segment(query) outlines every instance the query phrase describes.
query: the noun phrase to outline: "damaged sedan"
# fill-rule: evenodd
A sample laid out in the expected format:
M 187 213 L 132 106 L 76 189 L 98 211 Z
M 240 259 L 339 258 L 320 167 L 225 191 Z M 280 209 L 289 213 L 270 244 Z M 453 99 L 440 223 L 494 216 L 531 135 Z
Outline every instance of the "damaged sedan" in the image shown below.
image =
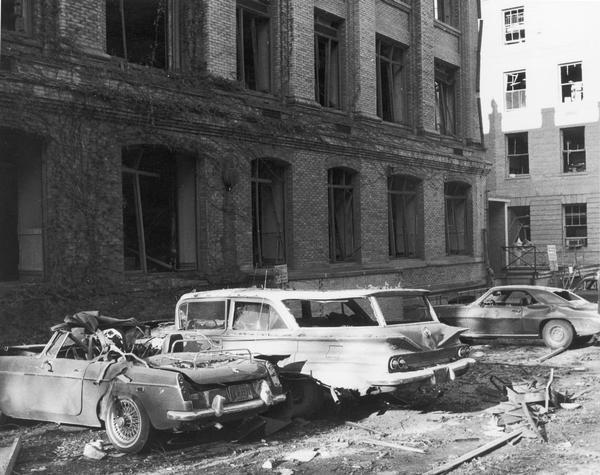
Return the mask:
M 475 301 L 467 305 L 443 305 L 434 307 L 440 320 L 450 325 L 459 325 L 470 329 L 461 336 L 468 338 L 541 338 L 548 347 L 556 349 L 570 346 L 576 337 L 585 337 L 595 341 L 600 332 L 600 316 L 598 312 L 598 306 L 580 297 L 568 290 L 560 288 L 529 285 L 506 285 L 491 288 Z
M 102 316 L 95 312 L 81 312 L 65 319 L 64 323 L 52 328 L 54 332 L 46 345 L 35 345 L 8 347 L 0 351 L 0 416 L 97 427 L 104 426 L 110 441 L 118 451 L 136 453 L 145 448 L 153 430 L 189 430 L 200 429 L 221 421 L 246 418 L 285 400 L 276 370 L 269 362 L 255 359 L 246 351 L 227 352 L 201 351 L 169 353 L 158 351 L 150 345 L 137 343 L 144 333 L 135 319 L 123 320 Z
M 317 383 L 328 391 L 334 399 L 345 394 L 361 395 L 391 392 L 404 385 L 415 383 L 427 385 L 446 382 L 466 372 L 475 361 L 468 357 L 470 347 L 459 342 L 459 335 L 466 330 L 440 323 L 428 299 L 426 290 L 390 289 L 362 289 L 333 291 L 291 290 L 247 288 L 188 293 L 181 297 L 176 307 L 174 327 L 157 329 L 157 334 L 162 333 L 167 347 L 173 344 L 183 349 L 198 333 L 207 336 L 216 347 L 224 349 L 242 347 L 278 363 L 283 377 L 292 382 L 292 398 L 298 399 L 297 395 L 310 393 L 310 383 Z M 303 376 L 308 385 L 293 379 L 293 375 Z

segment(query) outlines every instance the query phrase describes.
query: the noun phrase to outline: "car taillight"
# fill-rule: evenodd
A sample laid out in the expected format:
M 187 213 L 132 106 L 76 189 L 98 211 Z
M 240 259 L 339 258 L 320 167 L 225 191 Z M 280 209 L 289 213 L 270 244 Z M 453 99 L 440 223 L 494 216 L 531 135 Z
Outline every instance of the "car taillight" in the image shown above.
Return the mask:
M 390 373 L 391 372 L 403 371 L 407 369 L 408 369 L 408 365 L 404 359 L 400 356 L 395 356 L 390 358 L 388 365 Z
M 189 386 L 186 382 L 185 379 L 181 373 L 179 373 L 177 377 L 177 380 L 178 384 L 182 397 L 183 401 L 187 401 L 191 400 L 191 392 Z
M 470 353 L 471 350 L 470 346 L 466 345 L 463 345 L 459 347 L 458 352 L 458 357 L 463 358 L 468 357 Z

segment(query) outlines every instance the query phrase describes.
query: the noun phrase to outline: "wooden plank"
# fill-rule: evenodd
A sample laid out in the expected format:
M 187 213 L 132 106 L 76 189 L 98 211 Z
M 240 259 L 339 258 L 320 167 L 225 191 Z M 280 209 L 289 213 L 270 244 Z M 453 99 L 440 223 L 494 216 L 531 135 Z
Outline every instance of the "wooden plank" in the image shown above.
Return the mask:
M 21 440 L 18 436 L 10 447 L 6 447 L 0 448 L 0 475 L 11 475 L 19 453 L 21 448 Z
M 555 356 L 563 352 L 568 348 L 566 347 L 562 347 L 555 350 L 549 354 L 538 359 L 538 363 L 540 363 L 554 357 Z
M 459 465 L 491 450 L 522 434 L 524 429 L 520 428 L 494 440 L 484 445 L 469 452 L 458 458 L 440 466 L 425 473 L 424 475 L 435 475 L 442 474 L 453 469 Z
M 390 442 L 374 439 L 362 439 L 361 442 L 373 445 L 376 445 L 396 449 L 401 450 L 418 453 L 425 453 L 425 451 L 421 449 L 416 448 L 402 445 Z

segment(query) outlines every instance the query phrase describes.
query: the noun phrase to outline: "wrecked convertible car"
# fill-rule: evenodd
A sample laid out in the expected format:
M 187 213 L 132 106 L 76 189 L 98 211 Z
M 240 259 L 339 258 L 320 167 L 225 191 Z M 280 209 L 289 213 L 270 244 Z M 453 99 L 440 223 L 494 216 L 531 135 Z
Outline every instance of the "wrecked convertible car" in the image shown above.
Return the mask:
M 426 290 L 388 289 L 365 289 L 330 291 L 310 291 L 248 288 L 187 293 L 181 297 L 176 307 L 175 327 L 156 329 L 165 336 L 165 345 L 186 345 L 186 341 L 199 333 L 208 337 L 221 349 L 244 347 L 254 353 L 278 362 L 283 377 L 288 381 L 291 374 L 304 375 L 328 389 L 333 397 L 349 393 L 359 395 L 389 392 L 409 383 L 432 384 L 446 382 L 467 371 L 475 363 L 469 356 L 469 346 L 460 343 L 459 336 L 465 329 L 452 327 L 439 322 L 428 300 Z
M 138 452 L 145 447 L 153 429 L 197 430 L 219 421 L 246 418 L 285 400 L 277 373 L 270 363 L 252 358 L 248 352 L 214 352 L 208 351 L 168 353 L 158 352 L 150 346 L 135 344 L 143 333 L 135 319 L 122 320 L 101 316 L 96 312 L 79 312 L 54 328 L 48 344 L 4 348 L 0 353 L 0 414 L 16 418 L 98 427 L 104 425 L 110 442 L 121 452 Z

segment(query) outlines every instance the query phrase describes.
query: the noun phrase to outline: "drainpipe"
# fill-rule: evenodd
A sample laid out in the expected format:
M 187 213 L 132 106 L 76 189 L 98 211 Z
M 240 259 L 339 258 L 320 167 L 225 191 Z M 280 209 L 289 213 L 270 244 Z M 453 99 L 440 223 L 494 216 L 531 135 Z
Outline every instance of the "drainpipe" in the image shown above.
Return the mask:
M 598 270 L 596 276 L 598 293 L 598 312 L 600 315 L 600 270 Z

